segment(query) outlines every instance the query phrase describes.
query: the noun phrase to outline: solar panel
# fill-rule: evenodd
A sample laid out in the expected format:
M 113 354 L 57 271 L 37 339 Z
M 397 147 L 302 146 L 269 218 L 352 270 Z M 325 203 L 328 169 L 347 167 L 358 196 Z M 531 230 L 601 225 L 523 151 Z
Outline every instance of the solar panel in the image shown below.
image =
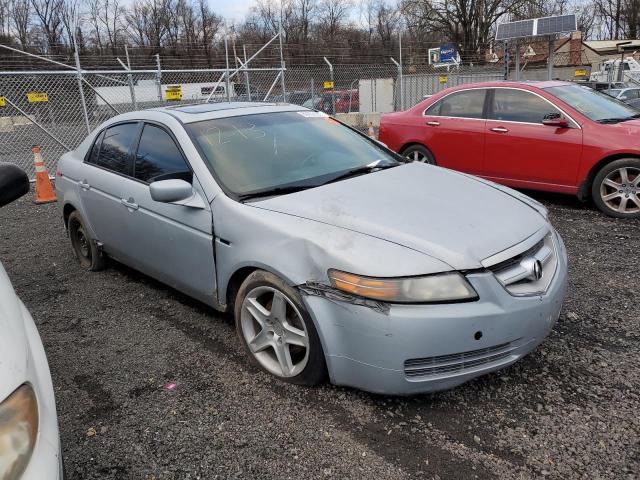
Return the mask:
M 558 33 L 576 31 L 576 16 L 573 14 L 524 20 L 499 24 L 496 31 L 496 40 L 505 40 L 517 38 L 546 35 L 550 35 Z
M 504 40 L 514 38 L 524 37 L 533 35 L 534 19 L 529 20 L 525 20 L 500 24 L 497 27 L 496 40 Z
M 537 35 L 544 35 L 558 33 L 576 31 L 576 16 L 572 13 L 571 15 L 567 15 L 551 17 L 546 17 L 537 19 Z

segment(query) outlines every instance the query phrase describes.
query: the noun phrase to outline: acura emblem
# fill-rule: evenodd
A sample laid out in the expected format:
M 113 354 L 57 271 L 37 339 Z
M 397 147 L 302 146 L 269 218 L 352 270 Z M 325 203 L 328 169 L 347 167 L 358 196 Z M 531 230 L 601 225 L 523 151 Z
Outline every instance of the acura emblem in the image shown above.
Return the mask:
M 543 266 L 541 261 L 537 259 L 532 257 L 524 258 L 520 263 L 523 268 L 525 268 L 528 274 L 527 278 L 534 281 L 540 280 L 543 276 Z

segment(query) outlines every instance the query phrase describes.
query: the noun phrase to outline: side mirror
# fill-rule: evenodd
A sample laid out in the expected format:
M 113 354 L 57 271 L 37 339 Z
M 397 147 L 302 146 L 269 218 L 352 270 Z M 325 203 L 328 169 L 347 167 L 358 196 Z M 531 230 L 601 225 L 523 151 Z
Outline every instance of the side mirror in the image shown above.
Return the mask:
M 544 116 L 542 122 L 544 125 L 562 128 L 565 128 L 569 126 L 568 120 L 559 113 L 551 113 Z
M 191 184 L 183 180 L 177 179 L 171 179 L 152 182 L 149 186 L 151 196 L 154 201 L 165 203 L 171 203 L 185 200 L 193 196 L 193 189 Z
M 0 207 L 12 202 L 27 193 L 30 188 L 29 178 L 24 171 L 15 165 L 3 163 L 0 166 Z

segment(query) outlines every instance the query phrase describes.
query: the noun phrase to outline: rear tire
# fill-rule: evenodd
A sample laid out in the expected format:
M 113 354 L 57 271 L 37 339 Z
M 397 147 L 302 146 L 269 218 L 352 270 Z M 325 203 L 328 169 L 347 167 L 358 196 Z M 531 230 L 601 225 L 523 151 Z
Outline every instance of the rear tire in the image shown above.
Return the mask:
M 83 269 L 91 271 L 98 271 L 104 269 L 106 265 L 106 259 L 98 249 L 95 241 L 89 237 L 89 233 L 81 216 L 77 210 L 70 214 L 68 221 L 68 233 L 74 253 L 80 264 Z
M 606 165 L 596 174 L 592 186 L 592 197 L 597 207 L 607 215 L 618 218 L 640 218 L 640 159 L 634 158 L 623 158 L 612 162 Z
M 421 145 L 411 145 L 402 152 L 402 156 L 406 157 L 410 161 L 421 163 L 426 163 L 436 165 L 435 159 L 432 153 L 425 147 Z
M 247 354 L 258 367 L 285 382 L 302 385 L 315 385 L 324 381 L 327 373 L 323 350 L 314 323 L 304 305 L 298 292 L 272 273 L 260 270 L 256 270 L 245 279 L 236 296 L 234 312 L 237 334 Z

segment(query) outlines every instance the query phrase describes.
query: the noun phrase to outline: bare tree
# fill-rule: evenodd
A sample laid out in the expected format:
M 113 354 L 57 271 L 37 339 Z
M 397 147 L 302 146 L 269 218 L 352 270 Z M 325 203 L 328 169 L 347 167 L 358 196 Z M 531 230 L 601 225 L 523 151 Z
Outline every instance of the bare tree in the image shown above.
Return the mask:
M 28 36 L 31 25 L 30 0 L 12 0 L 11 4 L 12 20 L 12 26 L 16 34 L 18 40 L 23 48 L 27 47 L 28 41 Z
M 337 36 L 340 29 L 348 18 L 350 11 L 353 6 L 351 0 L 320 0 L 318 7 L 318 14 L 319 28 L 323 37 L 327 40 L 335 39 Z
M 489 45 L 493 28 L 504 15 L 514 12 L 526 0 L 404 0 L 402 7 L 403 12 L 412 17 L 413 21 L 420 21 L 430 25 L 433 30 L 440 33 L 444 38 L 461 46 L 463 56 L 475 58 L 482 54 Z
M 62 0 L 31 0 L 31 4 L 45 36 L 49 50 L 55 50 L 60 43 L 63 27 L 60 11 L 62 4 Z

